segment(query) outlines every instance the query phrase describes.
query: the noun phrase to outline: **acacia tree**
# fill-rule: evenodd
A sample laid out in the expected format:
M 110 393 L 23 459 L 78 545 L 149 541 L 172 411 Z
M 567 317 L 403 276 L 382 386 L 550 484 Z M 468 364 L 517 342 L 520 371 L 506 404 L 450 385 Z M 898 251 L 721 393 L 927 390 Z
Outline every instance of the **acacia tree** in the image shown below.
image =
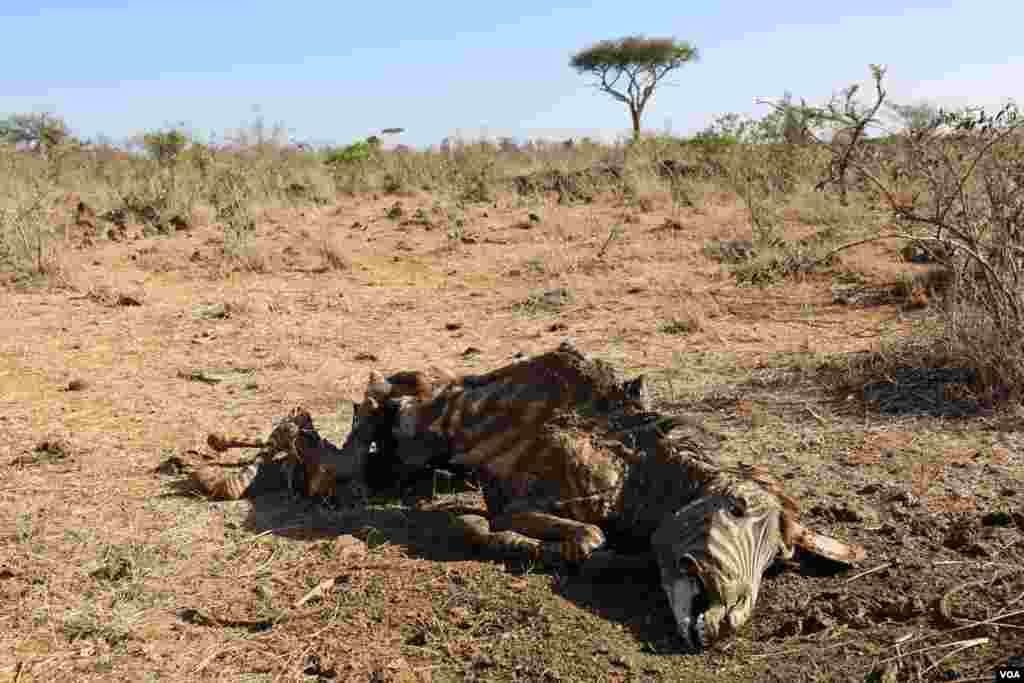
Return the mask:
M 669 73 L 698 58 L 697 49 L 688 43 L 671 38 L 646 38 L 642 36 L 629 36 L 616 40 L 601 41 L 576 53 L 571 57 L 570 66 L 581 74 L 588 74 L 598 78 L 595 87 L 627 105 L 631 116 L 634 140 L 639 138 L 641 127 L 641 117 L 656 88 Z

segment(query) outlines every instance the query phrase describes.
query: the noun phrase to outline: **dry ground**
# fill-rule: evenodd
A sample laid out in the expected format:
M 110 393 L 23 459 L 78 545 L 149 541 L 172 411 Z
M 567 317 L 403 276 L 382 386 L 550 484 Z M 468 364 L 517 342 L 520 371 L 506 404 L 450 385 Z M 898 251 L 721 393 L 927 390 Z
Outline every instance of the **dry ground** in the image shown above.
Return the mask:
M 887 414 L 827 388 L 823 378 L 841 372 L 853 354 L 879 349 L 880 340 L 916 334 L 928 313 L 908 313 L 884 297 L 866 305 L 835 303 L 833 285 L 854 281 L 882 288 L 908 269 L 888 246 L 870 245 L 845 252 L 833 271 L 765 289 L 741 288 L 702 250 L 707 239 L 749 237 L 746 215 L 732 200 L 708 196 L 701 211 L 660 206 L 633 211 L 604 202 L 563 208 L 549 201 L 529 207 L 509 198 L 466 208 L 460 229 L 386 218 L 395 198 L 349 199 L 329 208 L 269 211 L 258 223 L 249 269 L 225 275 L 221 230 L 201 225 L 186 233 L 64 250 L 62 264 L 69 288 L 27 288 L 8 282 L 0 294 L 0 681 L 98 680 L 415 681 L 989 680 L 997 663 L 1024 651 L 1024 421 L 1011 412 L 984 411 L 966 418 Z M 446 530 L 443 496 L 431 509 L 381 500 L 364 514 L 344 515 L 275 495 L 252 502 L 216 503 L 198 497 L 174 474 L 154 471 L 172 455 L 191 462 L 208 455 L 203 439 L 210 430 L 261 436 L 296 403 L 309 408 L 322 432 L 340 443 L 369 368 L 391 371 L 440 363 L 458 371 L 491 368 L 552 347 L 565 338 L 629 371 L 650 372 L 663 410 L 697 415 L 730 437 L 726 454 L 768 464 L 802 497 L 814 526 L 869 548 L 869 560 L 846 574 L 818 576 L 811 566 L 792 566 L 766 581 L 753 624 L 721 653 L 683 656 L 672 634 L 672 618 L 654 577 L 641 572 L 582 577 L 473 557 Z M 432 196 L 402 197 L 403 219 L 437 220 Z M 327 578 L 334 587 L 300 607 L 293 603 Z M 926 384 L 920 404 L 934 406 L 948 397 Z M 786 237 L 798 237 L 814 228 L 793 220 Z M 616 223 L 624 232 L 595 258 Z

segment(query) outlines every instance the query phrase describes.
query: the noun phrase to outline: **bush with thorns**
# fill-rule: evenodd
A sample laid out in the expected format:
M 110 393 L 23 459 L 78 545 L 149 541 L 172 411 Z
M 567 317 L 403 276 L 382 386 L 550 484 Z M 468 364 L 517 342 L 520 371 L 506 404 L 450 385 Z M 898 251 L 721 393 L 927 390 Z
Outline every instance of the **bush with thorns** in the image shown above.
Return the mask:
M 857 99 L 858 88 L 852 85 L 823 107 L 810 107 L 804 102 L 797 108 L 808 119 L 830 125 L 836 132 L 830 142 L 812 135 L 813 142 L 829 151 L 832 157 L 817 187 L 821 192 L 836 188 L 841 202 L 846 204 L 851 187 L 875 194 L 892 212 L 894 225 L 871 238 L 844 245 L 840 249 L 876 239 L 903 239 L 920 249 L 946 272 L 943 303 L 944 341 L 963 362 L 977 371 L 981 390 L 994 397 L 1017 396 L 1024 385 L 1024 299 L 1022 261 L 1024 254 L 1024 122 L 1013 102 L 993 113 L 977 108 L 935 112 L 926 120 L 917 120 L 904 131 L 895 133 L 886 128 L 879 114 L 888 96 L 883 83 L 886 69 L 872 64 L 871 72 L 875 90 L 873 102 L 862 105 Z M 773 103 L 778 110 L 795 107 L 788 103 Z

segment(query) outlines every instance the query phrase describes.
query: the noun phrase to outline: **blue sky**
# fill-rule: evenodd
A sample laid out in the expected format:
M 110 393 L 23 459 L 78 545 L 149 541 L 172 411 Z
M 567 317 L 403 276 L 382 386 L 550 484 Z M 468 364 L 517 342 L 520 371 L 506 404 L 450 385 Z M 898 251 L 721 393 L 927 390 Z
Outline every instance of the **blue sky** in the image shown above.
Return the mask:
M 1024 102 L 1024 44 L 1019 37 L 1024 21 L 1024 2 L 1005 0 L 882 2 L 682 2 L 678 0 L 643 2 L 450 2 L 217 2 L 31 2 L 7 0 L 0 4 L 0 114 L 47 111 L 58 113 L 84 138 L 104 134 L 117 139 L 183 121 L 199 134 L 224 133 L 254 119 L 256 107 L 269 125 L 281 121 L 298 140 L 345 143 L 391 126 L 407 129 L 397 140 L 416 146 L 435 144 L 448 135 L 555 139 L 588 134 L 613 139 L 629 130 L 626 107 L 599 92 L 567 66 L 570 53 L 595 41 L 636 33 L 685 39 L 698 47 L 702 59 L 677 71 L 673 86 L 659 89 L 645 113 L 644 128 L 686 133 L 697 131 L 722 112 L 767 113 L 754 98 L 780 96 L 785 90 L 818 102 L 850 82 L 866 82 L 871 61 L 888 65 L 890 98 L 898 103 L 928 99 L 943 105 L 997 104 L 1010 96 Z

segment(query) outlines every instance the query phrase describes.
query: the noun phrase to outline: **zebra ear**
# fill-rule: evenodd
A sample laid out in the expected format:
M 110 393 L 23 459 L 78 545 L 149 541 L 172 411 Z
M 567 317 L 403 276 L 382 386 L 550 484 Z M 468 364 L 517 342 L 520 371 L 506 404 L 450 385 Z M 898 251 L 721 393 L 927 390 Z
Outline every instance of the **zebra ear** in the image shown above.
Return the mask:
M 458 376 L 453 372 L 447 368 L 436 365 L 431 365 L 430 369 L 435 378 L 440 382 L 446 384 L 454 384 L 458 382 Z
M 640 375 L 634 379 L 623 383 L 624 397 L 627 401 L 635 402 L 644 410 L 650 410 L 650 399 L 648 387 L 646 380 L 646 375 Z
M 392 389 L 392 384 L 379 372 L 375 370 L 371 370 L 369 374 L 368 382 L 365 394 L 365 398 L 383 399 L 390 396 Z
M 560 344 L 557 350 L 558 352 L 572 355 L 583 359 L 583 354 L 577 349 L 574 338 L 565 338 Z

